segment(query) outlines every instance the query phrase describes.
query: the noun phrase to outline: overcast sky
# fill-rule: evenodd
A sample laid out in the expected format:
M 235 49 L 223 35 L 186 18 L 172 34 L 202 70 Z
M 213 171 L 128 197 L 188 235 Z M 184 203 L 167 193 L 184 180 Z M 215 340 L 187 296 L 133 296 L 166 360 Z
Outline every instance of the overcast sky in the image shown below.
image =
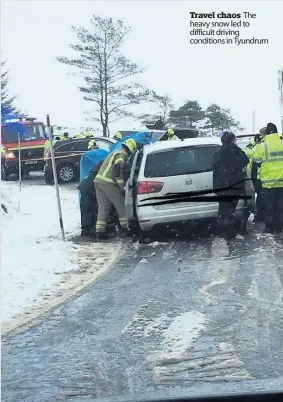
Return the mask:
M 92 14 L 106 17 L 119 18 L 132 27 L 132 32 L 124 47 L 124 54 L 132 60 L 148 68 L 141 78 L 140 82 L 162 94 L 169 93 L 173 99 L 177 108 L 185 100 L 198 100 L 204 108 L 213 102 L 225 108 L 230 108 L 233 115 L 248 131 L 252 131 L 252 110 L 256 110 L 256 131 L 270 120 L 279 125 L 280 119 L 277 73 L 278 69 L 283 67 L 283 26 L 282 22 L 283 2 L 261 1 L 248 2 L 182 1 L 154 1 L 150 0 L 138 1 L 94 1 L 42 0 L 24 1 L 2 0 L 1 46 L 10 69 L 10 88 L 12 93 L 18 95 L 18 106 L 25 111 L 42 119 L 49 112 L 53 123 L 75 127 L 86 125 L 84 110 L 91 110 L 93 105 L 82 100 L 82 96 L 77 87 L 81 83 L 79 79 L 66 75 L 73 69 L 56 61 L 56 56 L 72 56 L 73 52 L 69 47 L 69 43 L 76 43 L 76 38 L 71 29 L 71 25 L 87 27 Z M 269 38 L 269 45 L 189 45 L 189 11 L 202 12 L 221 11 L 234 13 L 248 11 L 258 14 L 256 20 L 251 20 L 251 27 L 241 30 L 242 37 Z M 130 121 L 121 121 L 112 126 L 112 130 L 138 128 L 141 124 Z

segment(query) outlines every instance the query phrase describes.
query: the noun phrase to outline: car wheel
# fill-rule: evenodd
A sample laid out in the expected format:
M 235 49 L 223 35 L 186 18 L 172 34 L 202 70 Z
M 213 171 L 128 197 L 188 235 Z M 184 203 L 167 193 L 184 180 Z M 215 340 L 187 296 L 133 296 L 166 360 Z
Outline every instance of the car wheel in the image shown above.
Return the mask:
M 73 165 L 69 164 L 61 164 L 57 169 L 58 180 L 61 182 L 66 183 L 68 183 L 72 181 L 76 178 L 76 171 Z
M 141 229 L 137 220 L 136 219 L 132 219 L 129 223 L 129 229 L 134 236 L 139 239 L 142 240 L 146 239 L 146 238 L 150 237 L 150 232 L 145 232 Z
M 1 165 L 1 180 L 6 181 L 7 181 L 9 177 L 6 167 L 2 164 Z

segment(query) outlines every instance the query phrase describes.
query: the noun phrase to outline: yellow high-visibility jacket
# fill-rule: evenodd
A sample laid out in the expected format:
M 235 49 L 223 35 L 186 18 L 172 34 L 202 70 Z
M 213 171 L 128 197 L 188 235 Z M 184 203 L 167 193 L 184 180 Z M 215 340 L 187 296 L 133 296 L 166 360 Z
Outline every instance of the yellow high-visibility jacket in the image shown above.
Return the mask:
M 272 134 L 266 135 L 263 140 L 256 148 L 253 153 L 253 160 L 257 163 L 261 163 L 260 176 L 263 188 L 278 188 L 283 187 L 283 143 L 278 134 L 273 132 Z
M 102 164 L 97 174 L 95 179 L 95 183 L 110 183 L 116 185 L 123 189 L 124 183 L 123 174 L 122 170 L 128 158 L 127 154 L 121 150 L 111 152 L 107 157 Z
M 253 147 L 246 146 L 243 150 L 246 154 L 250 161 L 247 167 L 247 169 L 250 173 L 252 172 L 253 160 L 253 155 L 256 150 L 256 147 L 261 144 L 253 142 Z M 257 172 L 257 179 L 260 180 L 260 167 L 258 167 Z

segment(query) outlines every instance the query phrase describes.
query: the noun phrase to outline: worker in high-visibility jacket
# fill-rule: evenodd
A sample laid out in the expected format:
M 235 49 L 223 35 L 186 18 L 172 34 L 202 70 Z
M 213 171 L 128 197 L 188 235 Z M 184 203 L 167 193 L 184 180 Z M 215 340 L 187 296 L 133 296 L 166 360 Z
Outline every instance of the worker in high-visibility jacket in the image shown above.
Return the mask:
M 260 165 L 260 175 L 262 187 L 262 194 L 264 206 L 264 219 L 266 227 L 266 231 L 270 233 L 283 231 L 283 143 L 278 133 L 277 128 L 274 123 L 268 123 L 266 129 L 266 135 L 264 135 L 262 142 L 257 146 L 253 153 L 253 161 L 259 165 Z
M 88 150 L 92 150 L 97 149 L 99 148 L 97 143 L 95 139 L 93 139 L 89 141 L 88 144 Z
M 253 162 L 253 155 L 262 140 L 263 136 L 266 132 L 266 126 L 260 130 L 259 134 L 256 134 L 253 141 L 244 148 L 244 151 L 248 157 L 250 161 L 249 165 L 247 166 L 247 170 L 252 181 L 256 195 L 256 201 L 255 199 L 256 207 L 256 212 L 254 218 L 254 222 L 264 222 L 264 213 L 262 197 L 262 189 L 260 177 L 260 166 L 259 166 Z
M 121 149 L 110 153 L 104 161 L 97 174 L 95 180 L 94 180 L 98 205 L 98 213 L 96 225 L 97 240 L 103 240 L 108 238 L 106 231 L 107 224 L 111 207 L 111 203 L 114 205 L 119 219 L 120 229 L 123 234 L 127 235 L 127 224 L 125 212 L 125 184 L 123 176 L 123 168 L 129 157 L 133 153 L 137 150 L 137 144 L 131 137 L 122 143 Z
M 176 140 L 179 139 L 175 134 L 173 129 L 171 128 L 169 128 L 161 138 L 160 141 L 172 140 Z
M 117 131 L 119 132 L 116 132 L 113 138 L 114 140 L 118 141 L 122 139 L 123 138 L 123 134 L 122 136 L 121 132 Z
M 91 131 L 87 131 L 87 133 L 86 131 L 84 135 L 85 137 L 86 138 L 93 138 L 94 136 L 94 135 Z
M 75 137 L 73 138 L 78 139 L 84 139 L 85 137 L 84 133 L 83 132 L 79 132 L 73 136 Z
M 49 139 L 45 141 L 44 148 L 44 159 L 45 159 L 47 155 L 49 150 L 50 150 L 51 146 L 51 142 Z

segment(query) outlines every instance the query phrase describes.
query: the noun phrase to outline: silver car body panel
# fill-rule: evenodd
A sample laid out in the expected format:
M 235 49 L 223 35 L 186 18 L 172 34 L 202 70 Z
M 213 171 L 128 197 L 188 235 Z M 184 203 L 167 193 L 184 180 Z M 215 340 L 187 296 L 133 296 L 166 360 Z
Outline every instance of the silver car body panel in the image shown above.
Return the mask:
M 135 212 L 140 228 L 144 231 L 149 231 L 157 224 L 166 224 L 205 219 L 212 219 L 217 217 L 218 207 L 218 202 L 178 202 L 171 204 L 155 205 L 157 201 L 151 199 L 154 197 L 164 196 L 169 193 L 209 190 L 213 190 L 213 175 L 212 171 L 174 176 L 151 178 L 145 177 L 145 168 L 148 156 L 153 153 L 183 148 L 209 146 L 221 146 L 221 141 L 217 138 L 210 138 L 199 137 L 192 139 L 178 140 L 162 142 L 146 145 L 143 149 L 143 153 L 136 181 L 141 182 L 149 181 L 152 182 L 163 182 L 163 187 L 161 191 L 154 193 L 137 195 L 135 201 Z M 133 175 L 132 173 L 130 187 L 128 181 L 126 189 L 126 213 L 128 220 L 133 218 L 133 201 L 131 188 L 133 187 Z M 244 207 L 244 200 L 239 200 L 236 213 L 241 214 Z M 150 205 L 144 206 L 145 202 Z

